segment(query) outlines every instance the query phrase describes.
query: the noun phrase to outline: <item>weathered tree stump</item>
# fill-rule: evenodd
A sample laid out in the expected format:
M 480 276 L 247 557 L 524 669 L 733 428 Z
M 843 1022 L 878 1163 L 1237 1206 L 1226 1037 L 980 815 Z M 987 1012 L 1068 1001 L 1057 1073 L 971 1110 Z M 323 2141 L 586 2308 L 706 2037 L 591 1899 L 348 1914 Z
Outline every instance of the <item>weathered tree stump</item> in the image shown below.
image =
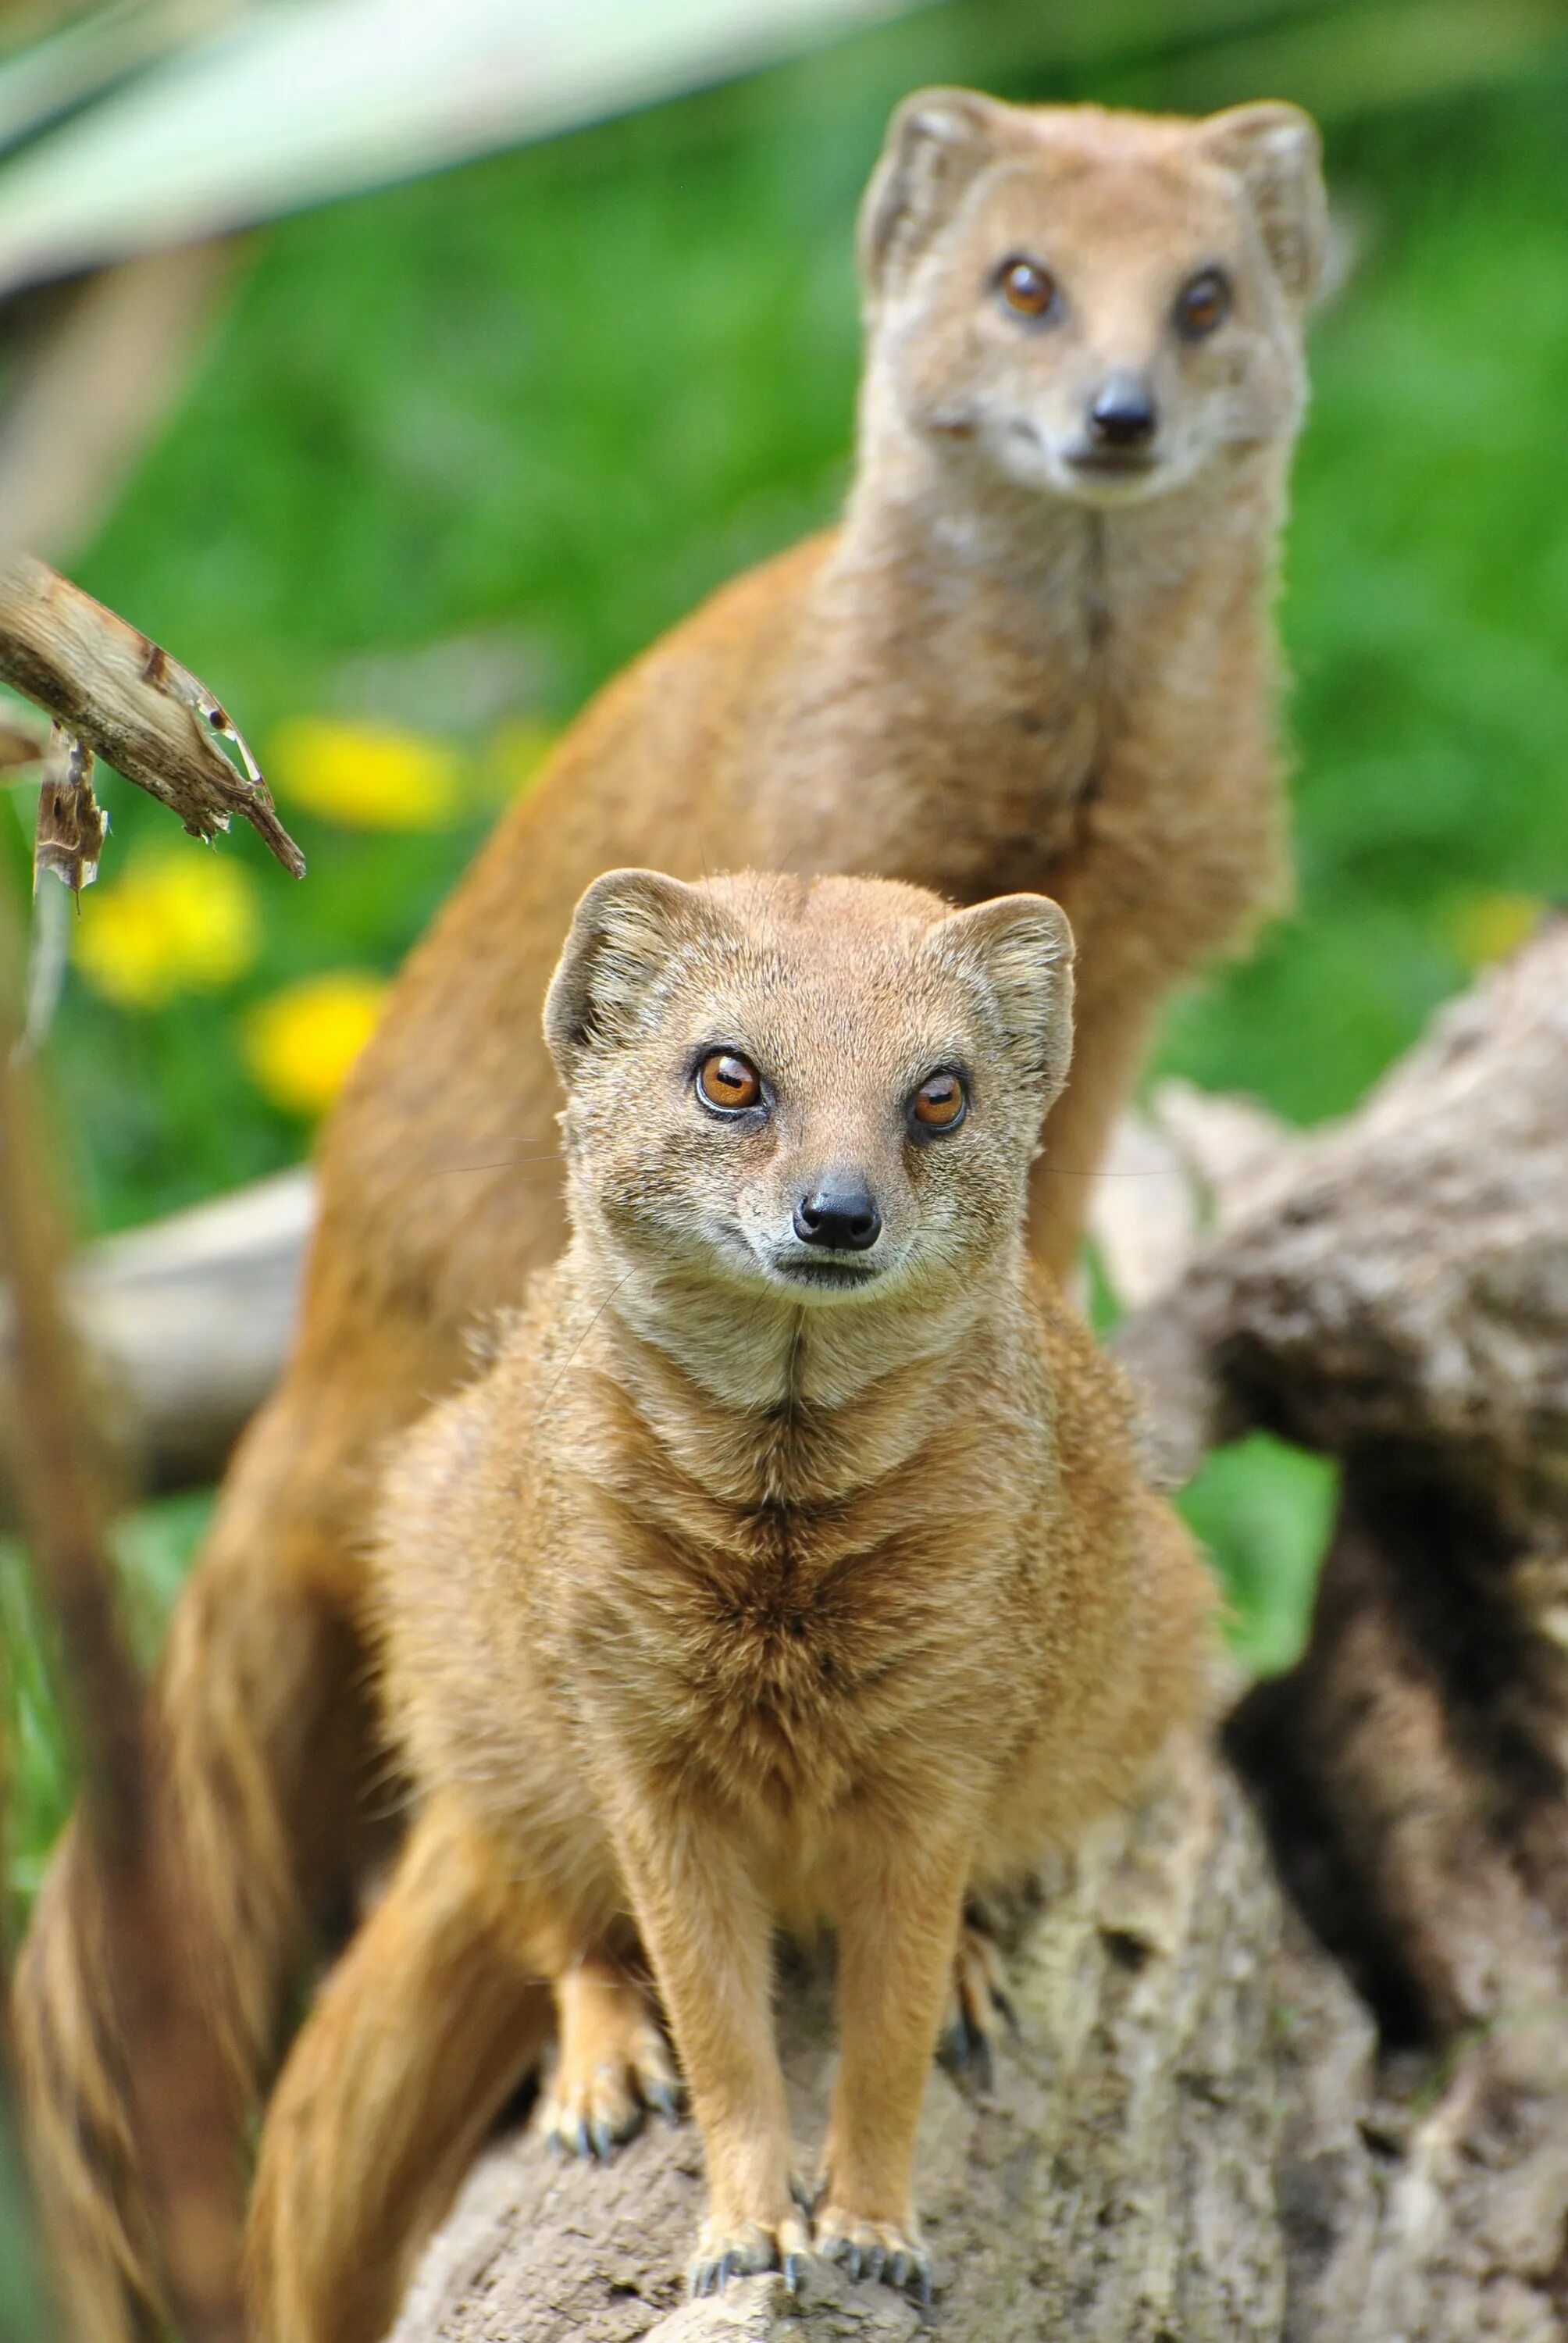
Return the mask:
M 1121 1347 L 1148 1403 L 1152 1443 L 1177 1476 L 1213 1442 L 1261 1423 L 1342 1459 L 1344 1497 L 1306 1655 L 1288 1675 L 1249 1691 L 1210 1745 L 1181 1748 L 1136 1817 L 1104 1828 L 1009 1919 L 1020 2035 L 988 2096 L 932 2078 L 917 2184 L 939 2261 L 938 2328 L 957 2343 L 1548 2343 L 1568 2329 L 1568 930 L 1560 920 L 1460 1004 L 1345 1125 L 1292 1144 L 1245 1121 L 1216 1134 L 1218 1231 L 1125 1329 Z M 556 2162 L 525 2127 L 491 2147 L 426 2258 L 396 2343 L 910 2338 L 918 2314 L 889 2292 L 821 2270 L 794 2305 L 772 2278 L 744 2281 L 720 2302 L 680 2303 L 677 2277 L 701 2202 L 699 2145 L 691 2128 L 649 2132 L 608 2169 Z M 826 1957 L 781 1978 L 780 2026 L 802 2142 L 819 2137 L 832 2050 Z

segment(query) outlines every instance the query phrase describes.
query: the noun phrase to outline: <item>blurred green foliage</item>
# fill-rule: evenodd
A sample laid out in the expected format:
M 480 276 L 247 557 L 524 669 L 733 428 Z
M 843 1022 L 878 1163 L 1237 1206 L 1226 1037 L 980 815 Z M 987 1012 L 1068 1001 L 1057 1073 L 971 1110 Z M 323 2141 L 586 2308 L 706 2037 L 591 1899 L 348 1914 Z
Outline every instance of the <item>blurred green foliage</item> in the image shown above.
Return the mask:
M 0 2343 L 41 2343 L 48 2331 L 43 2308 L 42 2275 L 36 2265 L 36 2241 L 22 2187 L 20 2153 L 12 2110 L 4 2082 L 0 2078 Z
M 284 719 L 318 711 L 431 729 L 459 743 L 474 777 L 469 809 L 437 831 L 369 834 L 284 807 L 312 862 L 295 889 L 243 834 L 221 846 L 253 870 L 264 915 L 260 958 L 229 986 L 133 1013 L 74 987 L 57 1022 L 56 1089 L 85 1225 L 120 1227 L 293 1161 L 306 1133 L 256 1090 L 236 1042 L 245 1011 L 286 982 L 323 970 L 393 969 L 484 834 L 503 719 L 565 721 L 595 685 L 727 576 L 832 516 L 847 478 L 858 337 L 849 223 L 890 103 L 920 80 L 971 79 L 1007 94 L 1201 106 L 1265 91 L 1332 100 L 1330 174 L 1354 255 L 1348 284 L 1314 330 L 1315 402 L 1300 461 L 1282 615 L 1292 671 L 1300 903 L 1250 961 L 1196 988 L 1169 1019 L 1159 1063 L 1308 1121 L 1349 1108 L 1526 900 L 1568 892 L 1568 546 L 1557 495 L 1568 372 L 1560 193 L 1568 159 L 1568 69 L 1561 47 L 1509 69 L 1528 11 L 1110 5 L 1047 25 L 1037 7 L 958 0 L 832 51 L 638 117 L 291 221 L 258 238 L 181 406 L 75 574 L 173 649 L 226 699 L 263 754 Z M 1187 1503 L 1226 1580 L 1242 1653 L 1278 1666 L 1298 1648 L 1332 1493 L 1326 1469 L 1261 1440 L 1213 1460 Z M 14 1554 L 0 1550 L 0 1639 L 22 1739 L 17 1882 L 29 1885 L 65 1795 L 58 1729 Z M 202 1516 L 197 1500 L 152 1509 L 127 1532 L 127 1584 L 150 1642 Z M 97 898 L 170 826 L 151 804 L 111 783 L 114 826 Z

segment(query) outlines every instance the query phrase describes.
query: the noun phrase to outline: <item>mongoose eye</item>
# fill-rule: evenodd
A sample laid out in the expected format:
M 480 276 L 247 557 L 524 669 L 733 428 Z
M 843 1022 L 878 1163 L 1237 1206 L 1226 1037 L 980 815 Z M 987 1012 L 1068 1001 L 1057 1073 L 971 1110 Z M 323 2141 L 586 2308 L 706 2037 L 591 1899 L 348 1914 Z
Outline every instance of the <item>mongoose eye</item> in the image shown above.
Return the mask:
M 1036 263 L 1023 257 L 1013 257 L 1003 264 L 998 280 L 1001 295 L 1008 307 L 1016 314 L 1034 320 L 1044 317 L 1053 308 L 1057 300 L 1057 285 L 1049 272 Z
M 696 1074 L 699 1098 L 711 1110 L 723 1113 L 738 1112 L 755 1106 L 761 1101 L 762 1084 L 756 1067 L 739 1052 L 720 1050 L 709 1052 L 702 1061 Z
M 967 1095 L 960 1076 L 945 1070 L 930 1076 L 918 1088 L 910 1104 L 910 1117 L 920 1133 L 945 1133 L 956 1128 L 963 1120 L 967 1108 Z
M 1231 293 L 1228 277 L 1216 267 L 1199 272 L 1181 289 L 1175 305 L 1175 324 L 1185 338 L 1201 339 L 1214 332 L 1231 313 Z

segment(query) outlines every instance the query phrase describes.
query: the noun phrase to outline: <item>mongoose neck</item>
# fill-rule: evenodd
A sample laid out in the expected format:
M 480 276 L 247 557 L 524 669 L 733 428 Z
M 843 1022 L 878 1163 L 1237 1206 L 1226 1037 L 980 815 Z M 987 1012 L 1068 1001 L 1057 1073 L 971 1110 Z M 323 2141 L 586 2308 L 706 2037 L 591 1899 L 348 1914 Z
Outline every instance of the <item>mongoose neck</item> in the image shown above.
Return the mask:
M 846 512 L 839 563 L 854 570 L 893 570 L 904 588 L 921 578 L 950 602 L 975 589 L 1035 605 L 1050 634 L 1094 627 L 1110 616 L 1133 624 L 1144 604 L 1168 611 L 1173 599 L 1195 592 L 1230 608 L 1239 581 L 1250 586 L 1268 573 L 1282 514 L 1290 437 L 1230 447 L 1195 478 L 1141 502 L 1101 508 L 1041 488 L 1028 490 L 993 472 L 972 448 L 946 449 L 911 427 L 873 370 L 862 393 L 854 483 Z
M 937 1422 L 951 1421 L 944 1393 L 1005 1387 L 1024 1337 L 1018 1292 L 1022 1265 L 972 1282 L 963 1294 L 823 1309 L 683 1277 L 596 1263 L 586 1246 L 581 1252 L 588 1306 L 601 1312 L 599 1339 L 613 1353 L 613 1386 L 675 1468 L 702 1483 L 719 1502 L 748 1509 L 760 1503 L 833 1504 L 913 1463 Z

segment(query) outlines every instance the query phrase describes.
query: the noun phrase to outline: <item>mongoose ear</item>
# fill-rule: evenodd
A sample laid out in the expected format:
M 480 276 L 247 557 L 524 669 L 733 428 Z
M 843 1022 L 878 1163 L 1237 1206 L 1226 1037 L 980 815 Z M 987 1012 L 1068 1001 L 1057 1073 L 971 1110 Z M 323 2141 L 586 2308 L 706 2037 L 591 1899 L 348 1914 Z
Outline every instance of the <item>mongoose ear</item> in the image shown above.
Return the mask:
M 1327 202 L 1322 176 L 1321 138 L 1315 123 L 1304 111 L 1284 101 L 1266 101 L 1238 106 L 1211 116 L 1200 126 L 1201 139 L 1209 152 L 1241 176 L 1251 198 L 1271 260 L 1286 292 L 1298 304 L 1306 305 L 1315 291 L 1322 271 L 1327 242 Z
M 569 1089 L 584 1051 L 597 1042 L 626 1038 L 636 1029 L 651 981 L 685 943 L 713 930 L 712 906 L 698 889 L 652 870 L 623 869 L 603 874 L 583 893 L 546 997 L 543 1017 L 545 1038 L 562 1080 Z
M 979 93 L 957 87 L 933 87 L 916 92 L 901 102 L 891 117 L 881 154 L 863 197 L 859 219 L 858 249 L 863 282 L 875 295 L 955 208 L 965 188 L 997 149 L 1000 124 L 1007 108 Z
M 996 899 L 949 915 L 932 930 L 931 940 L 944 954 L 955 952 L 982 968 L 998 999 L 1008 1049 L 1021 1071 L 1051 1099 L 1064 1087 L 1071 1057 L 1074 943 L 1068 918 L 1058 904 L 1045 896 L 1020 893 Z

